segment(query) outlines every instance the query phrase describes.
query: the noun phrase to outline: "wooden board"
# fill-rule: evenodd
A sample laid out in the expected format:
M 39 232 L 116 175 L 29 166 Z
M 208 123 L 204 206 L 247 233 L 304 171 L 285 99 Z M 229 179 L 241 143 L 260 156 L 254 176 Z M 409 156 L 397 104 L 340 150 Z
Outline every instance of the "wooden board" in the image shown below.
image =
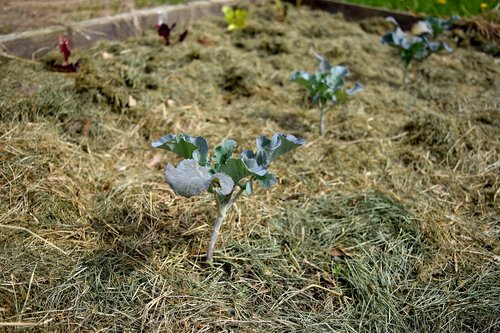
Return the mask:
M 354 21 L 376 16 L 383 17 L 393 16 L 404 30 L 409 30 L 413 24 L 422 19 L 422 17 L 399 11 L 387 10 L 374 7 L 356 4 L 350 4 L 338 1 L 330 0 L 299 0 L 302 5 L 305 5 L 332 13 L 336 13 L 341 12 L 346 19 Z M 296 0 L 284 0 L 295 5 Z
M 86 48 L 97 41 L 105 39 L 110 40 L 119 40 L 134 36 L 139 36 L 146 30 L 154 28 L 160 14 L 168 24 L 175 22 L 179 25 L 183 25 L 208 15 L 221 15 L 221 9 L 223 5 L 236 5 L 238 0 L 211 0 L 209 1 L 198 1 L 180 5 L 167 5 L 149 9 L 140 10 L 130 13 L 109 17 L 99 18 L 81 22 L 65 27 L 55 27 L 0 36 L 0 51 L 21 57 L 36 59 L 42 56 L 58 47 L 57 35 L 62 34 L 71 36 L 73 48 Z

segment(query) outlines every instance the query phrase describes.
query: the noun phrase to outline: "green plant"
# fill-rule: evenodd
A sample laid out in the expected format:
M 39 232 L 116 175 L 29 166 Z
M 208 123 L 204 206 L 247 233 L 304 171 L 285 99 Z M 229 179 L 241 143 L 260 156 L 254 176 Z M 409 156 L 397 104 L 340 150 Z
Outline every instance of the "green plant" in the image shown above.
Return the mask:
M 271 139 L 261 136 L 256 140 L 257 146 L 256 152 L 244 149 L 239 158 L 231 158 L 237 143 L 233 140 L 228 139 L 215 148 L 215 153 L 212 157 L 208 157 L 208 145 L 206 140 L 202 137 L 193 138 L 187 134 L 179 135 L 167 135 L 152 143 L 152 147 L 169 150 L 184 158 L 175 168 L 171 163 L 165 168 L 164 175 L 166 181 L 176 194 L 188 197 L 195 196 L 207 191 L 213 195 L 216 205 L 217 215 L 207 250 L 207 260 L 212 261 L 216 241 L 220 232 L 221 225 L 229 209 L 243 192 L 252 193 L 254 181 L 264 187 L 271 187 L 276 181 L 276 177 L 268 171 L 269 164 L 280 156 L 297 147 L 304 145 L 304 141 L 292 135 L 274 134 Z
M 246 19 L 248 15 L 248 11 L 244 9 L 240 8 L 232 8 L 226 5 L 222 6 L 222 12 L 224 13 L 225 19 L 228 25 L 227 29 L 228 31 L 243 30 L 246 25 Z
M 277 21 L 282 22 L 286 21 L 288 14 L 288 4 L 285 3 L 285 4 L 280 0 L 275 0 L 274 4 L 275 18 Z
M 322 136 L 325 130 L 324 117 L 329 100 L 335 104 L 341 103 L 346 101 L 348 96 L 360 92 L 363 88 L 361 84 L 356 82 L 353 88 L 349 89 L 344 89 L 345 78 L 349 75 L 347 68 L 342 66 L 331 66 L 327 59 L 318 54 L 314 54 L 320 61 L 317 73 L 310 73 L 303 71 L 296 71 L 291 75 L 290 80 L 299 83 L 308 89 L 311 95 L 312 101 L 318 107 L 320 114 L 320 125 L 319 132 Z
M 395 24 L 396 28 L 391 32 L 384 34 L 381 39 L 381 42 L 395 48 L 399 51 L 400 57 L 404 64 L 403 77 L 403 86 L 405 85 L 410 64 L 415 60 L 422 61 L 433 53 L 440 51 L 444 49 L 452 53 L 452 49 L 444 42 L 436 42 L 432 40 L 439 32 L 440 34 L 445 26 L 445 23 L 440 24 L 436 22 L 431 23 L 423 20 L 416 25 L 421 27 L 418 30 L 418 35 L 412 35 L 404 32 L 399 26 L 396 20 L 392 17 L 388 17 L 387 20 Z

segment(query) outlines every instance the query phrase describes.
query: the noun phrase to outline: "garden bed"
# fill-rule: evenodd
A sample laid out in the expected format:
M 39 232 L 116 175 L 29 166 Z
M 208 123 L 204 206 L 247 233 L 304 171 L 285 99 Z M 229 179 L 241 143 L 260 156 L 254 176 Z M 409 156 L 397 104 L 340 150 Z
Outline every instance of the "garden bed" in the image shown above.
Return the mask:
M 493 57 L 468 49 L 435 55 L 411 68 L 406 88 L 401 87 L 402 66 L 396 53 L 382 44 L 372 25 L 345 22 L 342 16 L 291 7 L 286 23 L 275 22 L 272 6 L 253 8 L 245 31 L 228 33 L 222 17 L 193 23 L 186 41 L 167 47 L 152 29 L 145 36 L 121 42 L 100 42 L 88 50 L 75 50 L 73 57 L 82 59 L 82 69 L 73 75 L 50 72 L 47 65 L 60 58 L 56 53 L 47 54 L 41 62 L 0 57 L 0 104 L 0 330 L 21 326 L 33 331 L 87 331 L 174 332 L 215 331 L 270 332 L 299 331 L 394 332 L 496 331 L 500 314 L 499 258 L 500 162 L 499 68 Z M 164 165 L 179 161 L 169 152 L 152 150 L 150 143 L 166 133 L 204 135 L 213 147 L 227 137 L 237 140 L 240 149 L 253 148 L 258 134 L 289 133 L 307 139 L 307 145 L 274 162 L 271 169 L 278 177 L 278 184 L 270 189 L 258 188 L 252 196 L 242 196 L 228 216 L 218 243 L 213 266 L 203 260 L 215 210 L 208 195 L 186 199 L 175 195 L 162 178 Z M 318 136 L 318 116 L 305 90 L 288 79 L 293 70 L 316 70 L 315 51 L 327 57 L 332 64 L 346 65 L 352 74 L 348 82 L 361 81 L 364 91 L 327 113 L 325 136 Z

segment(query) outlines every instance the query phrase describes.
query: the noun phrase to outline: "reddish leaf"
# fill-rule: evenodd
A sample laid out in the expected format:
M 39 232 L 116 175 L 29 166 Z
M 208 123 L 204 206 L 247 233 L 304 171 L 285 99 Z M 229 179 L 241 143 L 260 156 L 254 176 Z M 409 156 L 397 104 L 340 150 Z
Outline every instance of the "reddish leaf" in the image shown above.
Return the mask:
M 170 27 L 166 24 L 164 23 L 160 23 L 156 25 L 156 29 L 158 33 L 158 35 L 163 37 L 164 39 L 164 44 L 168 46 L 169 44 L 170 46 L 170 34 L 176 25 L 176 23 L 173 23 Z
M 179 35 L 179 43 L 183 42 L 186 38 L 189 32 L 189 31 L 187 28 L 184 32 Z
M 71 49 L 72 49 L 70 40 L 64 36 L 62 35 L 58 35 L 59 47 L 60 52 L 63 56 L 64 60 L 64 64 L 67 65 L 71 54 Z

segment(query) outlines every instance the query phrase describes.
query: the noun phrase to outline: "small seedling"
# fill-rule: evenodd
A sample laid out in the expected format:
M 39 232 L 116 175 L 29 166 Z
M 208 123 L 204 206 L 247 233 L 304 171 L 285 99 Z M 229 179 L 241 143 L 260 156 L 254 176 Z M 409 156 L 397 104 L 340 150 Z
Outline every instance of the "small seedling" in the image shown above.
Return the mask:
M 360 92 L 363 88 L 361 84 L 356 82 L 353 88 L 349 89 L 344 89 L 345 78 L 349 75 L 347 68 L 342 66 L 336 66 L 332 67 L 326 58 L 318 54 L 314 54 L 320 62 L 317 73 L 310 73 L 303 71 L 297 71 L 293 73 L 289 79 L 300 84 L 307 88 L 310 92 L 313 104 L 317 105 L 320 113 L 320 125 L 319 132 L 322 136 L 325 130 L 324 117 L 327 107 L 329 101 L 338 104 L 346 101 L 348 96 Z
M 281 0 L 275 0 L 274 6 L 275 14 L 275 19 L 280 22 L 285 22 L 287 18 L 288 14 L 288 5 L 283 3 Z
M 80 60 L 78 60 L 74 63 L 70 63 L 69 60 L 71 53 L 72 47 L 70 39 L 62 35 L 58 35 L 59 50 L 62 55 L 64 60 L 62 64 L 54 64 L 50 67 L 53 71 L 69 73 L 73 73 L 79 70 L 80 64 Z
M 164 45 L 169 46 L 170 44 L 170 35 L 172 31 L 175 27 L 177 23 L 174 23 L 170 26 L 160 20 L 157 24 L 156 26 L 156 30 L 157 30 L 159 36 L 163 37 L 164 41 Z
M 244 9 L 238 8 L 232 8 L 226 5 L 222 6 L 222 11 L 224 14 L 227 25 L 228 23 L 227 29 L 228 31 L 243 30 L 246 25 L 246 19 L 248 15 L 248 11 Z
M 176 27 L 176 23 L 174 23 L 170 26 L 163 22 L 163 21 L 160 17 L 156 26 L 156 30 L 157 30 L 159 36 L 163 37 L 164 41 L 164 45 L 167 46 L 171 45 L 170 38 L 171 38 L 171 34 L 175 27 Z M 180 34 L 178 38 L 178 42 L 181 43 L 185 40 L 189 32 L 188 28 Z
M 253 192 L 254 182 L 264 187 L 270 187 L 276 183 L 276 177 L 268 171 L 270 163 L 280 156 L 297 147 L 304 145 L 304 141 L 292 135 L 275 134 L 271 139 L 261 136 L 256 140 L 257 148 L 255 152 L 251 150 L 244 150 L 238 158 L 231 158 L 237 143 L 233 140 L 225 140 L 222 144 L 215 148 L 215 153 L 212 157 L 208 156 L 208 145 L 206 140 L 202 137 L 193 138 L 188 135 L 167 135 L 152 143 L 152 147 L 165 149 L 173 152 L 184 158 L 175 168 L 172 164 L 168 164 L 164 171 L 164 178 L 176 194 L 188 197 L 195 196 L 207 191 L 213 195 L 216 205 L 217 215 L 207 250 L 207 261 L 212 261 L 216 241 L 218 237 L 222 223 L 229 209 L 243 192 L 249 194 Z
M 409 67 L 413 60 L 422 61 L 433 53 L 440 51 L 444 49 L 451 53 L 452 49 L 444 42 L 435 42 L 431 40 L 438 34 L 436 33 L 441 33 L 444 26 L 446 26 L 435 21 L 422 21 L 415 26 L 420 28 L 414 28 L 418 31 L 418 35 L 411 35 L 403 31 L 399 26 L 397 22 L 394 18 L 388 16 L 387 20 L 395 24 L 396 28 L 394 31 L 386 33 L 381 40 L 382 43 L 396 48 L 399 52 L 404 65 L 403 78 L 403 86 L 405 85 Z M 436 28 L 436 32 L 432 30 Z
M 61 35 L 58 35 L 59 47 L 60 52 L 63 56 L 64 60 L 63 65 L 68 65 L 69 63 L 69 58 L 71 54 L 71 43 L 69 39 Z

